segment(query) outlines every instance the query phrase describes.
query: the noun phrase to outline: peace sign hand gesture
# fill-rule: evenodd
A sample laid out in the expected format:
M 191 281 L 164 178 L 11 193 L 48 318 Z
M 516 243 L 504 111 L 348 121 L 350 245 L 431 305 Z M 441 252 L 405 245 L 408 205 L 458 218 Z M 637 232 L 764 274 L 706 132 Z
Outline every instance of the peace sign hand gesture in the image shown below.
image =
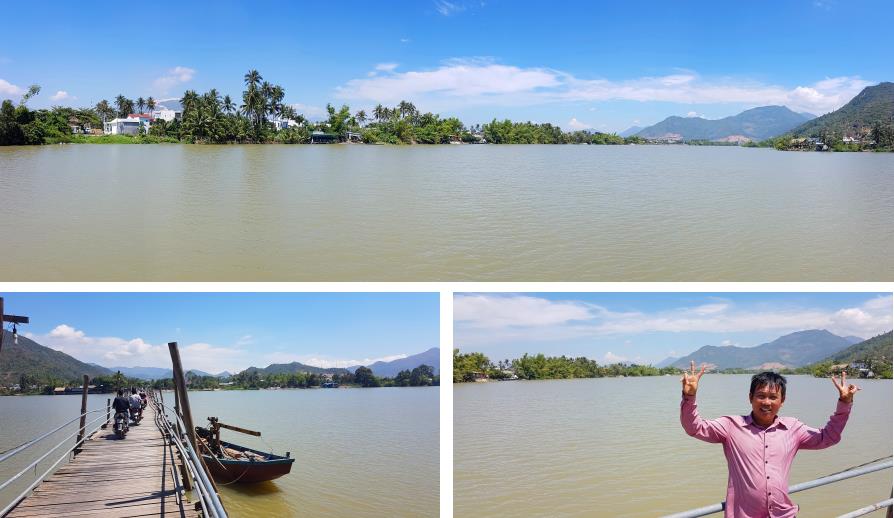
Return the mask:
M 690 373 L 683 372 L 682 378 L 681 378 L 683 394 L 689 396 L 695 396 L 697 391 L 699 381 L 703 374 L 705 373 L 706 365 L 703 363 L 699 372 L 696 372 L 694 361 L 691 361 Z
M 846 403 L 852 403 L 854 394 L 861 389 L 859 387 L 852 384 L 848 385 L 846 379 L 846 371 L 841 371 L 840 383 L 836 379 L 834 375 L 832 375 L 832 381 L 838 390 L 840 394 L 839 400 Z

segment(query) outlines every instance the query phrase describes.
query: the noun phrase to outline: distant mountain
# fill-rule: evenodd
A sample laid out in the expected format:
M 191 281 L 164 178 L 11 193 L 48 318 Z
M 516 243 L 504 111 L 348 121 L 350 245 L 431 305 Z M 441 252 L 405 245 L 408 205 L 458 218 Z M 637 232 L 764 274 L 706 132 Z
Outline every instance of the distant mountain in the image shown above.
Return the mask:
M 372 370 L 374 375 L 381 377 L 393 377 L 403 370 L 411 370 L 423 364 L 433 366 L 435 375 L 439 373 L 440 357 L 440 353 L 439 348 L 435 347 L 424 352 L 404 358 L 386 362 L 379 361 L 367 366 Z
M 619 133 L 618 135 L 622 137 L 627 137 L 635 134 L 644 129 L 645 128 L 643 128 L 639 126 L 633 126 Z
M 231 375 L 233 374 L 228 371 L 223 371 L 215 375 L 215 377 L 220 378 L 227 378 L 233 376 Z
M 885 333 L 855 344 L 824 359 L 837 363 L 848 363 L 854 361 L 862 361 L 868 359 L 881 360 L 885 360 L 890 364 L 892 361 L 892 331 Z
M 635 135 L 646 138 L 660 138 L 670 135 L 678 135 L 681 140 L 739 140 L 743 137 L 758 141 L 783 134 L 802 124 L 809 119 L 808 115 L 797 113 L 784 106 L 767 106 L 747 110 L 737 115 L 715 120 L 710 120 L 698 117 L 685 117 L 673 116 L 640 131 Z
M 692 360 L 697 364 L 706 363 L 717 369 L 735 368 L 758 369 L 762 368 L 797 367 L 818 361 L 843 350 L 862 339 L 854 337 L 843 338 L 824 330 L 809 330 L 792 333 L 756 347 L 719 346 L 704 346 L 691 354 L 675 361 L 672 365 L 679 368 L 688 368 Z
M 248 374 L 256 372 L 260 374 L 274 375 L 277 374 L 288 374 L 302 372 L 312 374 L 343 374 L 349 372 L 346 368 L 322 368 L 303 364 L 299 362 L 293 362 L 286 364 L 272 364 L 264 368 L 252 367 L 248 368 L 241 372 Z
M 791 131 L 794 136 L 818 137 L 824 134 L 829 134 L 841 138 L 845 136 L 856 136 L 864 128 L 868 131 L 876 123 L 894 127 L 894 82 L 884 82 L 874 86 L 867 87 L 846 104 L 837 110 L 800 125 Z
M 668 357 L 656 364 L 654 366 L 658 368 L 662 368 L 673 364 L 680 358 L 676 357 Z
M 0 352 L 0 383 L 7 385 L 18 383 L 22 374 L 27 374 L 42 380 L 47 380 L 51 378 L 64 381 L 75 380 L 86 374 L 91 377 L 114 374 L 111 371 L 102 367 L 82 362 L 62 352 L 43 346 L 32 340 L 21 335 L 18 336 L 18 344 L 14 344 L 13 335 L 10 331 L 3 330 L 3 343 Z

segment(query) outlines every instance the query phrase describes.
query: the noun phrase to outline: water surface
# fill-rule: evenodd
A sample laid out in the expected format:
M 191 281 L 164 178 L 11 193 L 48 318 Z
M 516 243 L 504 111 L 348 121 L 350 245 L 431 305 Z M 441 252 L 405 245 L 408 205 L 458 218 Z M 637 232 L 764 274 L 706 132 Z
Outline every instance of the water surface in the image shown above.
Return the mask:
M 438 387 L 413 388 L 189 392 L 195 425 L 205 425 L 207 416 L 218 416 L 222 422 L 262 432 L 261 438 L 227 431 L 222 432 L 223 440 L 281 454 L 287 451 L 296 459 L 290 474 L 270 482 L 250 485 L 220 486 L 222 500 L 230 517 L 277 516 L 313 516 L 404 517 L 437 516 L 439 507 L 439 406 Z M 77 415 L 80 407 L 80 396 L 29 396 L 25 397 L 0 397 L 0 451 L 5 451 Z M 46 450 L 39 447 L 32 456 L 0 465 L 0 480 L 5 480 Z M 105 408 L 107 395 L 89 395 L 88 408 Z M 0 503 L 5 503 L 28 485 L 24 484 L 0 494 Z M 166 392 L 165 402 L 173 405 L 173 393 Z M 52 445 L 64 437 L 60 431 Z M 50 466 L 42 463 L 41 473 Z M 69 426 L 69 433 L 78 427 Z M 145 421 L 139 426 L 152 425 Z
M 679 422 L 680 384 L 678 377 L 662 377 L 510 382 L 454 385 L 454 511 L 457 518 L 519 515 L 576 517 L 593 516 L 651 517 L 719 503 L 726 497 L 727 465 L 721 445 L 704 443 L 685 434 Z M 863 380 L 841 442 L 826 450 L 798 452 L 791 471 L 791 484 L 813 479 L 892 454 L 892 382 Z M 891 469 L 792 495 L 803 516 L 836 516 L 888 498 L 891 490 Z M 838 394 L 830 380 L 791 375 L 782 414 L 794 416 L 813 427 L 823 427 L 834 410 Z M 750 377 L 734 375 L 706 375 L 699 384 L 699 415 L 709 418 L 751 411 L 747 397 Z
M 132 280 L 531 281 L 894 280 L 894 155 L 857 153 L 787 153 L 764 149 L 670 146 L 313 146 L 61 145 L 0 148 L 0 232 L 8 238 L 0 262 L 2 280 Z

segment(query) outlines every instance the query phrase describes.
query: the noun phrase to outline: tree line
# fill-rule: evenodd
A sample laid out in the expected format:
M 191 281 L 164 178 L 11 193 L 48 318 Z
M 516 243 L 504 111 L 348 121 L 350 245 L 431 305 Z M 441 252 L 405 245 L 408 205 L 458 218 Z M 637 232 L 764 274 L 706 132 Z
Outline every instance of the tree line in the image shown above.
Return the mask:
M 564 356 L 548 357 L 542 354 L 530 355 L 526 353 L 520 358 L 499 360 L 496 364 L 481 352 L 461 353 L 455 348 L 453 354 L 454 371 L 453 378 L 455 383 L 475 381 L 477 379 L 509 379 L 515 376 L 524 380 L 587 378 L 624 376 L 654 376 L 668 374 L 680 374 L 680 370 L 673 367 L 658 368 L 648 365 L 617 363 L 601 365 L 594 360 L 583 357 L 572 358 Z
M 369 114 L 364 110 L 353 112 L 346 104 L 338 108 L 327 103 L 325 118 L 313 123 L 285 102 L 285 89 L 266 80 L 257 70 L 249 70 L 243 77 L 244 89 L 239 103 L 228 95 L 222 95 L 215 88 L 201 94 L 188 89 L 179 100 L 183 116 L 170 122 L 158 118 L 150 124 L 149 129 L 135 136 L 119 135 L 91 136 L 72 134 L 71 126 L 101 128 L 105 121 L 157 108 L 159 102 L 152 97 L 132 99 L 120 94 L 110 102 L 104 99 L 91 108 L 71 108 L 56 106 L 49 109 L 29 110 L 26 103 L 41 91 L 39 85 L 32 85 L 17 104 L 5 99 L 0 107 L 0 145 L 33 145 L 65 142 L 78 143 L 143 143 L 174 142 L 220 144 L 231 143 L 271 143 L 294 144 L 310 143 L 314 132 L 322 132 L 332 141 L 345 142 L 355 135 L 366 144 L 437 144 L 486 142 L 496 144 L 618 144 L 643 143 L 644 139 L 580 130 L 567 133 L 555 125 L 505 120 L 467 127 L 456 117 L 445 118 L 430 112 L 421 113 L 410 101 L 402 101 L 392 108 L 378 104 Z M 276 121 L 293 121 L 286 128 Z

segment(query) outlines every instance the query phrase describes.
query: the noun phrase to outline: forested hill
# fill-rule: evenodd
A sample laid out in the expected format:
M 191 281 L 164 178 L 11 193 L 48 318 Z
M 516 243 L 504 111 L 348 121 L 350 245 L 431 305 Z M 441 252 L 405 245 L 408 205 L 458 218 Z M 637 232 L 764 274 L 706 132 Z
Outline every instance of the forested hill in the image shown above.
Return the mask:
M 716 120 L 710 120 L 699 117 L 686 117 L 672 116 L 635 134 L 644 138 L 659 138 L 669 135 L 678 135 L 683 140 L 720 140 L 728 137 L 743 136 L 753 140 L 762 140 L 784 134 L 813 117 L 808 114 L 797 113 L 784 106 L 767 106 L 750 109 L 736 115 Z
M 62 352 L 43 346 L 32 340 L 21 335 L 18 336 L 18 344 L 14 343 L 13 334 L 9 331 L 3 329 L 3 343 L 0 352 L 0 385 L 10 385 L 19 383 L 22 375 L 26 375 L 39 382 L 54 380 L 62 382 L 79 379 L 84 373 L 92 377 L 99 375 L 109 375 L 113 373 L 106 368 L 82 362 Z
M 791 133 L 796 136 L 813 137 L 822 137 L 840 139 L 845 136 L 856 136 L 863 132 L 869 132 L 877 125 L 894 130 L 894 82 L 884 82 L 874 86 L 867 87 L 846 104 L 837 110 L 807 122 L 795 128 Z
M 864 361 L 868 359 L 886 361 L 889 365 L 892 361 L 892 331 L 879 335 L 862 342 L 853 345 L 825 359 L 834 363 L 842 363 L 856 361 Z

